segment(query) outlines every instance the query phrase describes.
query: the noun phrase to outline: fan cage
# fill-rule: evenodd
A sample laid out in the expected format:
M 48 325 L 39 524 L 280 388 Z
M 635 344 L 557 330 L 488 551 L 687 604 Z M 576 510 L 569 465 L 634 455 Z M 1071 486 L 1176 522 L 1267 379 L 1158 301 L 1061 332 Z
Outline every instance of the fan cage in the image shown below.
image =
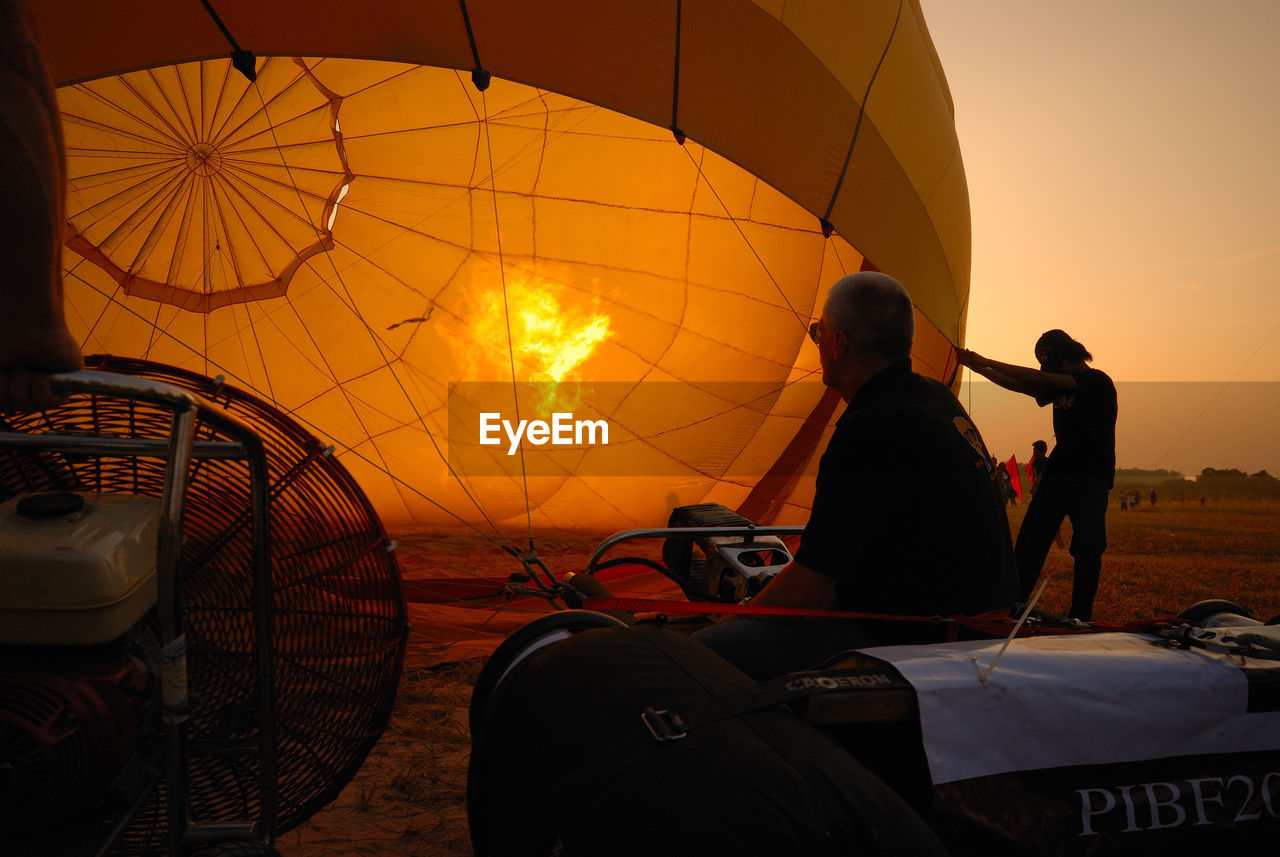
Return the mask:
M 275 830 L 279 834 L 297 826 L 338 795 L 365 759 L 389 722 L 404 657 L 408 627 L 398 566 L 385 531 L 359 486 L 318 440 L 273 405 L 243 391 L 195 373 L 147 361 L 98 356 L 86 359 L 88 367 L 170 383 L 198 394 L 251 426 L 264 442 L 270 486 L 270 604 L 278 791 Z M 262 810 L 259 758 L 229 749 L 259 735 L 252 571 L 252 523 L 248 464 L 238 460 L 193 461 L 184 513 L 181 582 L 191 714 L 188 724 L 190 813 L 194 823 L 241 822 L 258 818 Z M 0 450 L 0 499 L 16 493 L 53 490 L 161 496 L 165 463 L 151 459 Z M 94 395 L 75 395 L 56 410 L 1 418 L 7 431 L 167 439 L 172 413 L 160 406 Z M 165 840 L 164 790 L 160 789 L 133 821 L 121 842 L 125 853 L 156 853 Z M 196 442 L 232 440 L 202 418 L 197 424 Z

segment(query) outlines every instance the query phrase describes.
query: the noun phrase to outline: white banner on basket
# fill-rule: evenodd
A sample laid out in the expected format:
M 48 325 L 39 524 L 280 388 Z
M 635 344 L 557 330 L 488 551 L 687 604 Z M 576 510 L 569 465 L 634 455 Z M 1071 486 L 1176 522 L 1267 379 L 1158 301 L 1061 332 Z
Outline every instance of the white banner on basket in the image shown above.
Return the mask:
M 872 648 L 866 653 L 892 664 L 913 685 L 918 697 L 924 746 L 934 785 L 995 774 L 1070 766 L 1138 761 L 1188 755 L 1280 749 L 1280 712 L 1248 713 L 1249 686 L 1242 666 L 1267 667 L 1275 663 L 1197 650 L 1168 649 L 1147 635 L 1100 633 L 1014 640 L 985 684 L 978 679 L 998 652 L 1003 640 Z

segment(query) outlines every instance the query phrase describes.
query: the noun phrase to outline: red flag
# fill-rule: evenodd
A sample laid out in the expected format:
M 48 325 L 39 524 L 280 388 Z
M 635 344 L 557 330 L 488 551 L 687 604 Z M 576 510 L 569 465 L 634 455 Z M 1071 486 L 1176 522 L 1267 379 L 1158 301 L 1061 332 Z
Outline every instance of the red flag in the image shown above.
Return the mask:
M 1016 455 L 1012 455 L 1005 467 L 1010 476 L 1011 484 L 1018 498 L 1021 499 L 1023 495 L 1021 483 L 1020 471 L 1016 459 Z

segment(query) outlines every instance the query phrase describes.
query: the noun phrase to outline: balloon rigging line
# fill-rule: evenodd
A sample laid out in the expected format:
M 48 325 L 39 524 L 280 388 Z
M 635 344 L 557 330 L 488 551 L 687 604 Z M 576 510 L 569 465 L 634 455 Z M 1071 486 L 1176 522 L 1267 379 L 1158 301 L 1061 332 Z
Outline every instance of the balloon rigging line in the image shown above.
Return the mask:
M 78 319 L 85 323 L 86 331 L 83 339 L 78 344 L 82 354 L 86 351 L 90 339 L 97 326 L 102 320 L 106 312 L 114 303 L 110 298 L 104 304 L 93 323 L 89 324 L 74 302 L 66 301 L 65 306 L 74 309 Z M 72 267 L 62 274 L 63 278 L 70 278 L 81 279 L 77 273 L 78 269 L 86 260 L 81 256 Z
M 495 237 L 497 249 L 499 274 L 503 297 L 504 321 L 506 331 L 514 408 L 517 423 L 521 422 L 518 390 L 508 293 L 502 244 L 502 231 L 500 222 L 491 134 L 487 104 L 486 87 L 480 87 L 482 114 L 481 121 L 484 131 L 489 168 L 489 182 L 494 213 Z M 528 530 L 529 554 L 536 554 L 535 548 L 526 462 L 524 449 L 522 443 L 519 447 L 521 473 Z M 465 16 L 465 0 L 462 1 L 463 9 Z M 479 63 L 477 52 L 477 68 Z
M 200 0 L 213 22 L 222 33 L 224 37 L 232 47 L 234 51 L 241 51 L 239 44 L 214 9 L 210 0 Z
M 673 61 L 672 108 L 672 117 L 670 129 L 678 142 L 683 145 L 685 137 L 683 133 L 679 128 L 678 117 L 680 76 L 680 64 L 682 44 L 682 0 L 676 0 L 676 13 L 674 34 L 675 38 L 675 45 Z
M 881 55 L 869 80 L 860 105 L 851 141 L 840 173 L 835 184 L 830 202 L 821 220 L 824 230 L 830 227 L 830 218 L 846 176 L 866 112 L 867 103 L 881 68 L 894 41 L 901 18 L 904 0 L 900 0 L 894 22 Z
M 477 74 L 486 74 L 483 70 L 483 68 L 465 0 L 459 0 L 459 4 L 463 22 L 471 52 L 474 60 L 473 76 Z M 480 87 L 482 92 L 485 87 Z M 479 80 L 477 84 L 479 87 Z
M 200 0 L 208 14 L 233 49 L 231 57 L 232 65 L 252 82 L 256 82 L 256 72 L 253 53 L 242 49 L 213 7 L 210 0 Z
M 441 451 L 423 416 L 418 410 L 397 372 L 383 350 L 383 345 L 379 337 L 372 330 L 364 317 L 356 308 L 357 304 L 349 290 L 342 275 L 332 257 L 331 250 L 326 247 L 324 254 L 329 261 L 334 276 L 341 287 L 357 319 L 361 322 L 383 361 L 384 366 L 393 378 L 421 427 L 431 441 L 433 447 L 451 474 L 456 478 L 464 493 L 484 519 L 494 530 L 501 539 L 509 541 L 481 506 L 479 502 L 463 482 Z M 257 92 L 268 127 L 275 145 L 276 152 L 280 155 L 281 163 L 298 198 L 302 212 L 308 211 L 301 192 L 293 178 L 292 171 L 285 157 L 277 135 L 275 125 L 271 120 L 267 102 L 261 91 L 260 87 L 255 80 L 252 88 Z M 350 396 L 330 370 L 330 375 L 336 387 L 340 390 L 350 406 Z M 377 468 L 390 476 L 390 467 L 384 460 L 382 466 Z M 400 485 L 404 484 L 402 480 L 392 477 L 395 484 Z M 324 234 L 311 222 L 311 226 L 318 234 Z M 435 501 L 430 501 L 442 510 L 443 506 Z M 460 516 L 450 512 L 457 520 L 462 520 Z M 468 525 L 482 533 L 473 523 Z M 356 415 L 363 428 L 363 419 Z M 289 301 L 291 307 L 297 314 L 296 310 Z M 355 408 L 351 408 L 355 415 Z M 415 489 L 415 493 L 422 494 Z M 305 323 L 302 328 L 306 330 Z M 502 543 L 494 540 L 498 544 Z
M 770 270 L 767 264 L 746 234 L 738 221 L 704 172 L 700 163 L 693 156 L 687 147 L 682 146 L 687 156 L 702 180 L 720 205 L 729 221 L 734 227 L 748 249 L 756 259 L 789 310 L 804 330 L 807 337 L 808 321 L 801 317 Z
M 266 389 L 273 402 L 278 401 L 271 375 L 267 368 L 267 362 L 257 326 L 253 324 L 253 320 L 247 304 L 244 308 L 245 323 L 257 352 L 256 365 L 260 367 Z M 255 365 L 255 361 L 250 360 L 244 346 L 245 336 L 237 336 L 245 362 L 246 370 Z M 264 317 L 279 330 L 279 326 L 269 315 L 264 313 Z M 294 309 L 291 302 L 289 308 Z M 206 338 L 206 351 L 208 341 Z
M 1280 329 L 1280 323 L 1277 323 L 1261 342 L 1239 367 L 1229 380 L 1225 382 L 1209 402 L 1196 417 L 1191 420 L 1183 431 L 1156 463 L 1157 469 L 1165 462 L 1172 451 L 1186 436 L 1197 423 L 1204 417 L 1226 390 L 1230 386 L 1235 383 L 1236 379 Z

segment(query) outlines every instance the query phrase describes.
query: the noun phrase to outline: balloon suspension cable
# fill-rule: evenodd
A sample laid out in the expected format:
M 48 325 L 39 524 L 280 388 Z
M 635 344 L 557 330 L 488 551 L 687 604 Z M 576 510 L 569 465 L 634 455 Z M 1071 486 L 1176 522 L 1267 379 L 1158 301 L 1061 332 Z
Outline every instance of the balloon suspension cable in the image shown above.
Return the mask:
M 828 235 L 833 228 L 830 219 L 837 201 L 854 152 L 866 112 L 866 107 L 875 83 L 889 51 L 894 41 L 901 19 L 903 8 L 903 0 L 899 0 L 898 8 L 893 25 L 887 38 L 881 55 L 865 89 L 850 143 L 843 165 L 832 192 L 831 198 L 824 214 L 820 219 L 823 232 Z
M 251 82 L 256 82 L 256 58 L 253 52 L 242 49 L 237 41 L 221 19 L 209 0 L 200 0 L 213 22 L 221 32 L 232 48 L 230 55 L 233 67 Z
M 1010 644 L 1029 616 L 1043 593 L 1052 575 L 1046 575 L 1045 579 L 1025 607 L 1007 638 L 1006 638 L 989 666 L 983 671 L 976 658 L 971 658 L 978 669 L 980 683 L 985 683 Z
M 477 83 L 481 97 L 482 117 L 489 167 L 489 181 L 494 211 L 494 218 L 500 280 L 503 298 L 504 320 L 506 330 L 513 399 L 517 423 L 521 423 L 519 397 L 509 303 L 502 242 L 490 125 L 485 92 L 488 82 L 482 87 Z M 530 497 L 524 448 L 522 443 L 519 448 L 522 483 L 528 531 L 529 554 L 535 553 Z
M 680 63 L 682 44 L 682 0 L 676 0 L 675 13 L 675 43 L 673 67 L 672 96 L 672 116 L 670 129 L 676 142 L 681 146 L 685 144 L 687 137 L 680 128 L 679 122 Z

